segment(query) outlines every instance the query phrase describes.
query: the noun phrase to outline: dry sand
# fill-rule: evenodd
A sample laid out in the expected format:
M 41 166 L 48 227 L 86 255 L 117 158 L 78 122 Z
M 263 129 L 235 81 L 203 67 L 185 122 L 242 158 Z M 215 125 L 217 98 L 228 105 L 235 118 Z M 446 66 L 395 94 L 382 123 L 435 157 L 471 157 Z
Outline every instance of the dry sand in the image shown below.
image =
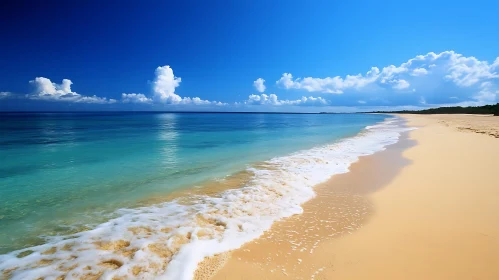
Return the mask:
M 397 144 L 380 153 L 362 158 L 351 167 L 351 172 L 333 177 L 330 181 L 316 188 L 318 196 L 304 205 L 305 212 L 277 223 L 261 238 L 223 256 L 212 258 L 200 266 L 200 278 L 204 278 L 212 272 L 214 279 L 499 279 L 499 138 L 499 117 L 484 116 L 448 115 L 421 116 L 405 115 L 410 125 L 420 128 L 411 132 Z

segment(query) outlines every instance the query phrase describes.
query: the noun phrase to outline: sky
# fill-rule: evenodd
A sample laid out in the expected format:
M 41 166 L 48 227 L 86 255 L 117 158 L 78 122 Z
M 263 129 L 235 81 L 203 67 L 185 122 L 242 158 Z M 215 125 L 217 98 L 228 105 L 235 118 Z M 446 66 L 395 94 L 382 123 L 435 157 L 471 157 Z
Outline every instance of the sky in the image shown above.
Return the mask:
M 264 1 L 116 1 L 25 1 L 4 2 L 0 11 L 0 111 L 105 111 L 109 110 L 208 111 L 343 112 L 424 108 L 440 106 L 475 106 L 499 102 L 499 2 L 493 1 Z

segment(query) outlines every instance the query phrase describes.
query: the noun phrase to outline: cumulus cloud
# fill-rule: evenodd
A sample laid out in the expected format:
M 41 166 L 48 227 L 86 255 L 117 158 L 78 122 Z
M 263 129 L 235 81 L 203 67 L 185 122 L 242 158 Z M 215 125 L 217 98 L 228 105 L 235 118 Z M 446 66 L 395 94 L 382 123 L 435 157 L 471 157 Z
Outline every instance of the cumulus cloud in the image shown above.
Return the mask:
M 123 103 L 151 103 L 152 101 L 153 100 L 140 93 L 136 94 L 137 93 L 132 93 L 126 94 L 128 93 L 122 93 L 122 99 L 121 99 Z
M 411 85 L 405 80 L 402 79 L 398 80 L 394 80 L 392 81 L 393 85 L 393 88 L 396 89 L 400 90 L 408 88 Z
M 472 56 L 468 57 L 453 51 L 445 51 L 438 54 L 433 52 L 423 55 L 419 55 L 397 66 L 391 65 L 381 68 L 373 67 L 364 74 L 351 75 L 320 78 L 314 77 L 294 78 L 291 73 L 284 73 L 276 83 L 280 87 L 286 89 L 299 89 L 311 92 L 318 92 L 336 94 L 348 93 L 365 94 L 373 94 L 382 93 L 387 94 L 400 92 L 405 93 L 414 93 L 430 95 L 437 99 L 448 98 L 457 92 L 464 98 L 481 102 L 496 102 L 498 95 L 499 57 L 492 63 L 478 59 Z
M 191 98 L 191 97 L 182 97 L 175 93 L 175 89 L 180 85 L 181 79 L 182 78 L 174 76 L 173 70 L 170 66 L 166 65 L 157 68 L 155 72 L 156 76 L 153 82 L 153 89 L 154 99 L 160 103 L 181 105 L 226 105 L 225 103 L 214 101 L 203 100 L 198 97 Z
M 180 103 L 182 99 L 179 95 L 175 94 L 175 88 L 179 86 L 181 81 L 181 77 L 175 77 L 173 71 L 171 67 L 167 65 L 156 68 L 155 72 L 156 76 L 153 82 L 153 91 L 155 99 L 163 103 L 170 104 L 175 104 Z
M 263 93 L 265 91 L 266 87 L 264 84 L 265 80 L 261 78 L 259 78 L 253 82 L 253 84 L 255 88 L 258 92 Z
M 411 75 L 414 76 L 422 76 L 428 74 L 428 70 L 424 68 L 417 68 L 413 70 L 412 71 Z
M 483 82 L 480 86 L 480 91 L 473 96 L 473 97 L 478 103 L 483 104 L 487 104 L 494 103 L 499 101 L 499 90 L 496 85 L 489 81 L 485 82 Z
M 35 91 L 31 94 L 26 96 L 31 99 L 36 99 L 54 101 L 62 101 L 80 103 L 108 104 L 116 103 L 116 99 L 109 99 L 95 96 L 87 96 L 81 95 L 71 90 L 72 81 L 68 79 L 63 79 L 61 84 L 53 83 L 50 79 L 43 77 L 37 77 L 29 82 L 35 87 Z
M 491 79 L 499 77 L 499 75 L 494 71 L 497 66 L 493 64 L 489 66 L 487 61 L 481 61 L 473 57 L 465 57 L 461 55 L 453 53 L 445 54 L 445 56 L 448 57 L 449 63 L 449 68 L 448 73 L 445 77 L 451 80 L 459 86 L 468 87 L 482 81 Z M 440 56 L 443 56 L 441 53 Z
M 300 99 L 296 100 L 282 100 L 278 99 L 277 95 L 273 94 L 268 95 L 266 94 L 257 95 L 252 93 L 245 102 L 245 104 L 252 105 L 270 105 L 274 106 L 289 105 L 317 105 L 321 106 L 329 104 L 326 100 L 321 97 L 305 97 L 305 96 Z
M 150 98 L 141 93 L 122 93 L 122 103 L 152 103 L 178 105 L 208 105 L 223 106 L 228 104 L 216 101 L 204 100 L 198 97 L 182 97 L 175 93 L 176 88 L 180 86 L 181 78 L 174 75 L 173 70 L 169 65 L 157 67 L 155 71 L 155 77 L 153 81 L 152 93 L 152 97 Z
M 276 83 L 277 85 L 287 89 L 303 89 L 312 92 L 318 92 L 338 94 L 343 93 L 343 90 L 347 88 L 361 88 L 371 83 L 377 79 L 380 71 L 377 67 L 374 67 L 364 76 L 360 74 L 356 75 L 347 75 L 344 79 L 338 76 L 334 77 L 318 78 L 309 77 L 293 79 L 292 73 L 284 73 L 280 79 Z

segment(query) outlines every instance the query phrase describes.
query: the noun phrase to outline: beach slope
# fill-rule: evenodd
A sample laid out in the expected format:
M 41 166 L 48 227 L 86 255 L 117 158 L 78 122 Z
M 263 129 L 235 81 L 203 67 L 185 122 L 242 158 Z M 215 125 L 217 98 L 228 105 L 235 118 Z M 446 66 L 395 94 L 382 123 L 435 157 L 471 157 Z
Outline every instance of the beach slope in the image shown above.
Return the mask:
M 365 212 L 346 233 L 327 235 L 335 230 L 325 225 L 315 231 L 303 230 L 304 220 L 297 215 L 277 224 L 260 239 L 232 252 L 232 256 L 213 278 L 218 279 L 452 279 L 499 279 L 499 137 L 499 117 L 456 115 L 400 115 L 408 120 L 408 125 L 419 128 L 410 132 L 406 140 L 413 143 L 399 152 L 404 161 L 389 159 L 390 147 L 384 158 L 376 155 L 363 158 L 351 167 L 351 172 L 333 177 L 329 183 L 317 189 L 318 196 L 304 205 L 304 216 L 314 217 L 313 211 L 319 222 L 326 225 L 327 213 L 318 213 L 319 209 L 338 209 L 329 204 L 339 203 L 337 198 L 331 199 L 324 190 L 347 186 L 363 190 L 374 184 L 370 192 L 354 193 L 357 202 L 343 200 L 343 206 L 365 205 L 354 211 L 358 217 L 359 209 Z M 305 241 L 316 239 L 311 251 L 300 251 L 295 238 Z M 340 225 L 348 215 L 330 218 Z M 391 161 L 397 173 L 389 172 Z

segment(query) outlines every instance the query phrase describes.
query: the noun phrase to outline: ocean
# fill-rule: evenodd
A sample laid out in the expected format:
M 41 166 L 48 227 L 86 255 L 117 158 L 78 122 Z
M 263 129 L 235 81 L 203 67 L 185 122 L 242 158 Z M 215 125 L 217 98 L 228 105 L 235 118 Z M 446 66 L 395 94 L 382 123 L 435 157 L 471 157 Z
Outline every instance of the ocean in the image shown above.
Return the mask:
M 191 279 L 197 264 L 204 257 L 233 249 L 260 236 L 274 221 L 302 212 L 301 204 L 314 196 L 313 187 L 336 174 L 347 172 L 349 165 L 363 155 L 369 155 L 397 141 L 401 132 L 407 130 L 401 120 L 385 115 L 363 114 L 311 114 L 92 112 L 88 113 L 0 113 L 0 271 L 12 279 L 56 278 L 64 275 L 66 279 L 97 276 L 107 279 L 117 276 L 138 278 Z

